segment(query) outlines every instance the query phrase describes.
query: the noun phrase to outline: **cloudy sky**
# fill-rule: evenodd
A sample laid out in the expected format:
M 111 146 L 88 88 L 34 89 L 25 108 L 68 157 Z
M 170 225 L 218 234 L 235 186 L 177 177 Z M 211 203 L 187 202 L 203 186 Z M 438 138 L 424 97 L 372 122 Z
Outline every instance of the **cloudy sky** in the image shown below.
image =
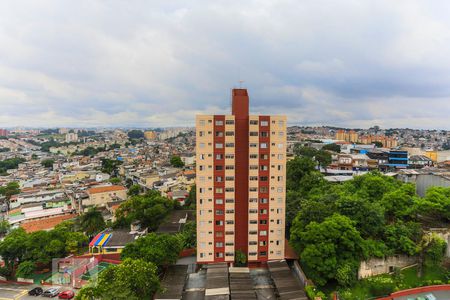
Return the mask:
M 0 127 L 23 126 L 133 126 L 144 127 L 192 125 L 196 113 L 228 113 L 231 87 L 239 86 L 239 79 L 244 80 L 243 86 L 249 89 L 253 113 L 287 114 L 291 124 L 308 125 L 332 125 L 350 127 L 402 127 L 450 129 L 450 0 L 406 0 L 248 0 L 244 1 L 222 0 L 68 1 L 5 0 L 0 2 Z

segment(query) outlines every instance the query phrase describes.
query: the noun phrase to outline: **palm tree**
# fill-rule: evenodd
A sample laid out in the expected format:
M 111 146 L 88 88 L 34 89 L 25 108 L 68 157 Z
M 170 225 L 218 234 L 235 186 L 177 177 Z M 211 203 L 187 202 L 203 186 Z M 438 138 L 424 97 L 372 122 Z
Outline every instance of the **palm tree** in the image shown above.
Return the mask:
M 92 207 L 86 212 L 80 216 L 80 226 L 83 232 L 90 237 L 104 229 L 106 225 L 101 212 L 94 207 Z

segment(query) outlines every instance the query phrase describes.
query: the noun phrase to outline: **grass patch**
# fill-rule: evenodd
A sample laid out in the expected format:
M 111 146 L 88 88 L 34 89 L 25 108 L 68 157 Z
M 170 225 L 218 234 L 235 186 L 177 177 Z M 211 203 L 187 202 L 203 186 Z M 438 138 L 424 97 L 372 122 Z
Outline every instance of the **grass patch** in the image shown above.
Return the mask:
M 359 300 L 374 299 L 377 297 L 388 295 L 392 292 L 416 287 L 448 283 L 447 274 L 447 270 L 439 267 L 425 267 L 423 271 L 423 276 L 420 278 L 417 277 L 417 267 L 413 267 L 401 271 L 400 275 L 396 279 L 394 275 L 385 274 L 361 280 L 350 288 L 346 289 L 340 289 L 339 294 L 343 300 Z

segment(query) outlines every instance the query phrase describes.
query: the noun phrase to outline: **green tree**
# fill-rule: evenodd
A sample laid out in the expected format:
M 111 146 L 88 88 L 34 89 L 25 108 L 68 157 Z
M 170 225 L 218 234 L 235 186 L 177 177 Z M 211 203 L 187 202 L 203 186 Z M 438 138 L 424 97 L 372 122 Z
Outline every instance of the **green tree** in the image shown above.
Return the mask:
M 121 254 L 122 259 L 132 258 L 133 259 L 141 259 L 154 264 L 159 267 L 167 266 L 176 262 L 183 247 L 183 241 L 179 236 L 166 234 L 161 234 L 149 233 L 149 234 L 136 240 L 136 241 L 127 244 Z
M 34 153 L 31 155 L 31 159 L 34 160 L 38 159 L 38 155 Z
M 238 249 L 238 250 L 235 251 L 235 262 L 237 266 L 245 266 L 247 263 L 247 258 L 246 254 L 242 251 Z
M 150 191 L 143 195 L 133 196 L 131 197 L 120 205 L 116 212 L 116 221 L 114 225 L 115 227 L 128 228 L 132 222 L 136 221 L 140 222 L 141 226 L 150 230 L 156 230 L 169 213 L 174 207 L 174 201 L 161 196 L 158 191 Z
M 81 215 L 79 220 L 81 229 L 88 236 L 92 236 L 104 229 L 106 225 L 103 217 L 101 212 L 94 207 L 92 207 L 86 212 Z
M 20 193 L 20 187 L 18 182 L 10 182 L 4 187 L 0 187 L 0 195 L 4 195 L 8 201 L 10 199 L 12 195 L 15 195 Z
M 341 269 L 346 272 L 345 268 L 350 267 L 353 273 L 344 275 L 347 277 L 351 275 L 356 277 L 356 270 L 360 261 L 365 255 L 364 242 L 353 223 L 348 217 L 337 214 L 334 214 L 320 223 L 312 222 L 306 226 L 305 231 L 298 224 L 298 218 L 295 219 L 291 230 L 291 244 L 300 254 L 301 260 L 313 281 L 320 285 L 323 285 L 330 280 L 336 278 L 338 270 Z
M 21 227 L 17 229 L 13 229 L 0 243 L 0 255 L 4 261 L 6 266 L 9 270 L 13 270 L 16 264 L 23 261 L 26 253 L 26 246 L 28 237 L 26 233 Z
M 328 150 L 333 152 L 340 153 L 341 151 L 341 150 L 340 146 L 334 143 L 330 144 L 327 144 L 322 147 L 322 150 Z
M 45 167 L 46 168 L 53 168 L 54 160 L 52 159 L 45 159 L 41 161 L 41 165 Z
M 10 222 L 6 220 L 2 220 L 1 222 L 0 220 L 0 236 L 2 236 L 8 233 L 11 227 Z
M 25 278 L 29 278 L 29 276 L 33 275 L 34 271 L 35 271 L 36 267 L 35 263 L 31 261 L 25 261 L 21 263 L 20 263 L 16 271 L 16 277 Z
M 108 159 L 102 159 L 102 165 L 101 170 L 104 174 L 105 173 L 112 175 L 117 173 L 118 168 L 122 163 L 121 161 Z
M 138 259 L 134 260 L 130 259 L 125 259 L 121 264 L 108 268 L 99 274 L 97 284 L 91 283 L 80 290 L 75 299 L 82 300 L 92 300 L 99 299 L 104 300 L 127 299 L 131 300 L 150 299 L 156 292 L 160 290 L 160 284 L 157 272 L 157 268 L 153 263 Z
M 170 158 L 170 163 L 173 167 L 180 168 L 184 167 L 184 163 L 181 159 L 180 156 L 175 155 Z
M 144 138 L 144 132 L 141 130 L 132 130 L 128 132 L 128 137 L 131 139 L 139 139 Z
M 133 184 L 128 190 L 127 194 L 130 196 L 135 196 L 140 194 L 141 190 L 141 189 L 140 185 L 136 184 Z
M 121 183 L 121 179 L 117 177 L 111 177 L 109 181 L 113 184 L 117 184 Z
M 197 232 L 196 222 L 192 221 L 190 221 L 185 224 L 181 233 L 181 236 L 183 240 L 183 249 L 195 248 L 196 246 L 196 230 Z
M 196 184 L 194 184 L 191 188 L 189 192 L 188 196 L 185 201 L 185 207 L 188 207 L 192 209 L 195 209 L 196 205 Z

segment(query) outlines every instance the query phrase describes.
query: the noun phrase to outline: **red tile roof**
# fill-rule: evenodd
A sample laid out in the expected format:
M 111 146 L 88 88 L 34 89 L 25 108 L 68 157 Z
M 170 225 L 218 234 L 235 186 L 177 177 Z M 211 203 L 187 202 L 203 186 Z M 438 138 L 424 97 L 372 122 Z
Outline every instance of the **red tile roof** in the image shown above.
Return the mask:
M 88 194 L 93 194 L 109 192 L 126 190 L 126 188 L 122 186 L 120 186 L 112 185 L 112 186 L 94 187 L 87 190 Z
M 27 233 L 29 233 L 41 230 L 48 230 L 52 229 L 57 225 L 63 221 L 75 218 L 78 215 L 74 214 L 66 214 L 68 215 L 63 215 L 54 217 L 46 218 L 30 221 L 27 222 L 20 225 Z

